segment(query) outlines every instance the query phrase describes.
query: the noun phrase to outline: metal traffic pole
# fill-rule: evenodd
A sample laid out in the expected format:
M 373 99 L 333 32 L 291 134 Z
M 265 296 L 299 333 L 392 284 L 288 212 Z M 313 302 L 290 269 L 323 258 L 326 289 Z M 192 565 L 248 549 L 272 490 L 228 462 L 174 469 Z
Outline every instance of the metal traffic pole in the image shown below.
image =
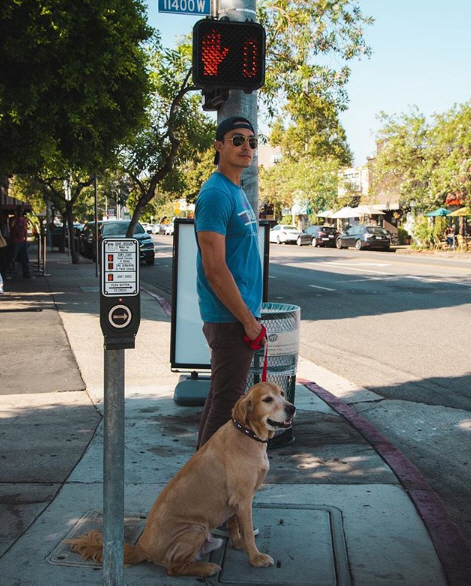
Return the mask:
M 221 106 L 218 110 L 217 117 L 218 124 L 228 117 L 239 115 L 248 119 L 254 127 L 256 135 L 258 133 L 257 112 L 257 91 L 247 94 L 240 90 L 230 90 L 228 99 Z M 227 17 L 232 21 L 242 21 L 251 20 L 256 21 L 256 0 L 218 0 L 216 4 L 217 15 L 219 19 Z M 253 163 L 249 168 L 243 171 L 241 184 L 258 219 L 258 156 L 256 151 Z
M 124 349 L 105 349 L 104 354 L 104 476 L 103 499 L 104 530 L 103 571 L 104 584 L 108 586 L 119 586 L 123 584 L 124 565 L 123 558 L 124 528 L 124 423 L 125 353 Z
M 135 338 L 140 322 L 139 243 L 135 238 L 103 238 L 97 259 L 100 269 L 101 278 L 100 309 L 100 323 L 104 338 L 104 443 L 103 466 L 103 534 L 103 581 L 106 586 L 122 586 L 124 577 L 124 466 L 125 404 L 125 349 L 135 348 Z

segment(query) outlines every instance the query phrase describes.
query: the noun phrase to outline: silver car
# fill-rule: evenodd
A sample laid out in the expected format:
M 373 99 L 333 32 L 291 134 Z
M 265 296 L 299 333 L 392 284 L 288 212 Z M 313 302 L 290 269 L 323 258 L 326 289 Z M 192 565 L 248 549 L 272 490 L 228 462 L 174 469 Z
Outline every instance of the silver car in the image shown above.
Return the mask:
M 271 243 L 284 244 L 289 242 L 296 243 L 298 246 L 311 244 L 312 237 L 291 225 L 277 225 L 270 230 L 269 239 Z

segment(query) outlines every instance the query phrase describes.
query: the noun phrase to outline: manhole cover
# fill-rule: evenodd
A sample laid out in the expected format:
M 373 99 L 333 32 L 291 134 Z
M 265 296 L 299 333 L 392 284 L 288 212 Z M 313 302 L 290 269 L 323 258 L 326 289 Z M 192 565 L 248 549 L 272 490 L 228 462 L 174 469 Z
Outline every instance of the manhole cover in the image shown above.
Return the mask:
M 71 551 L 66 541 L 80 536 L 92 530 L 103 531 L 103 516 L 100 512 L 91 510 L 86 513 L 75 525 L 59 544 L 46 559 L 49 563 L 58 565 L 71 566 L 83 566 L 91 568 L 102 568 L 101 564 L 97 564 L 91 560 L 85 561 L 77 554 Z M 136 543 L 145 526 L 146 516 L 139 514 L 125 514 L 124 538 L 127 543 Z
M 207 581 L 212 584 L 226 584 L 263 585 L 267 584 L 317 586 L 351 586 L 351 581 L 341 511 L 335 508 L 326 506 L 305 506 L 256 504 L 254 508 L 254 520 L 261 533 L 256 539 L 257 546 L 262 553 L 268 553 L 275 560 L 275 565 L 269 568 L 256 568 L 249 565 L 246 553 L 232 548 L 229 544 L 212 553 L 210 560 L 223 566 L 220 574 Z

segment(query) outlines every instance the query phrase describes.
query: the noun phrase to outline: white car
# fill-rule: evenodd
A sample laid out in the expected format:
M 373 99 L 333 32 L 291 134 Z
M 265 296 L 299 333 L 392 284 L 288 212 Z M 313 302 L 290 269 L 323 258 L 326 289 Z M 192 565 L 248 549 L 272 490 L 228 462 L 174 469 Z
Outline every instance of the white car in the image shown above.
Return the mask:
M 173 236 L 174 232 L 174 224 L 173 222 L 165 226 L 165 229 L 164 234 L 167 235 Z
M 161 230 L 161 225 L 157 223 L 152 225 L 151 224 L 152 233 L 155 234 L 159 234 Z
M 304 244 L 308 245 L 311 244 L 312 238 L 304 232 L 291 225 L 276 225 L 270 230 L 269 239 L 271 243 L 275 243 L 280 244 L 291 242 L 295 243 L 299 246 Z

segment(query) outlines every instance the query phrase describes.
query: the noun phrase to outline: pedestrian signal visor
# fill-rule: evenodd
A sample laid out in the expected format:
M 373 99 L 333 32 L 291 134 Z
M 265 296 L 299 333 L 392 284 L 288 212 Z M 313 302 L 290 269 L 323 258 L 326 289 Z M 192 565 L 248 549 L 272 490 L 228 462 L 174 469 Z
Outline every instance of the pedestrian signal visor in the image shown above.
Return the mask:
M 250 93 L 264 85 L 265 75 L 265 57 L 266 37 L 264 28 L 260 24 L 253 22 L 240 22 L 224 20 L 205 19 L 197 22 L 193 29 L 193 83 L 198 87 L 204 89 L 238 89 Z

